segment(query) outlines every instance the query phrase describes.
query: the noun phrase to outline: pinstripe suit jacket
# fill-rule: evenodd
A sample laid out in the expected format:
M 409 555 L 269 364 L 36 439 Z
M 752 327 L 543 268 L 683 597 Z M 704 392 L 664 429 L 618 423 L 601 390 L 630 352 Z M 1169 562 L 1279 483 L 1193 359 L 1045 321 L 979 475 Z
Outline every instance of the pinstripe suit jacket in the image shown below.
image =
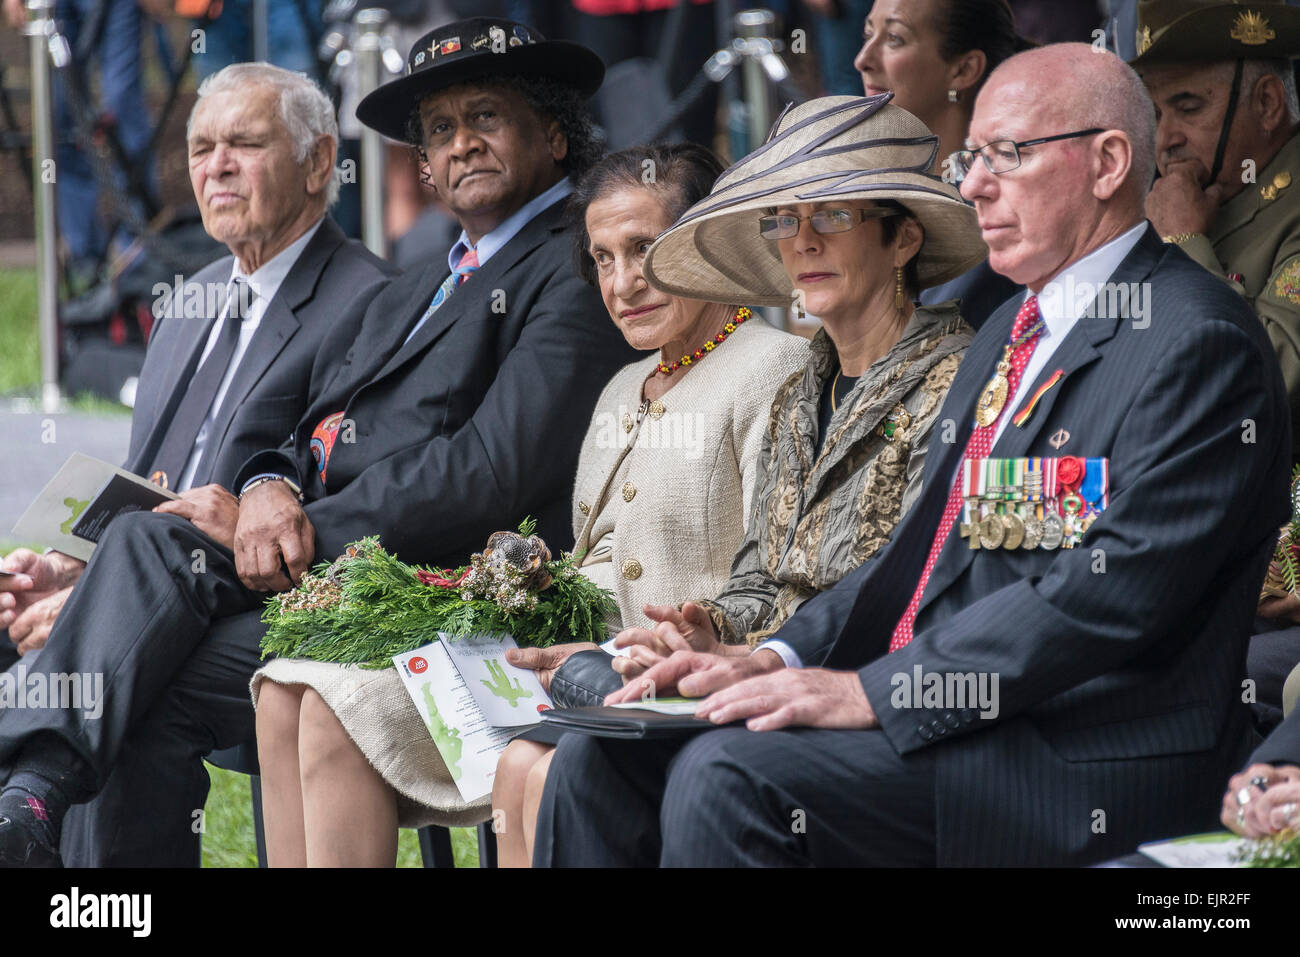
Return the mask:
M 1250 757 L 1247 764 L 1264 763 L 1279 765 L 1300 765 L 1300 708 L 1298 708 L 1272 732 Z
M 903 755 L 932 747 L 937 759 L 937 845 L 940 864 L 1081 864 L 1127 853 L 1137 842 L 1215 826 L 1224 780 L 1240 766 L 1253 741 L 1241 690 L 1252 614 L 1276 530 L 1288 517 L 1289 411 L 1280 371 L 1262 326 L 1240 297 L 1174 247 L 1162 244 L 1149 226 L 1111 281 L 1149 283 L 1149 324 L 1100 313 L 1077 321 L 1040 377 L 1065 371 L 1022 428 L 1008 427 L 992 450 L 994 457 L 1073 455 L 1110 457 L 1110 504 L 1076 549 L 972 551 L 954 529 L 927 584 L 911 645 L 887 655 L 889 638 L 915 587 L 971 428 L 975 400 L 1008 339 L 1019 298 L 1002 306 L 977 335 L 951 387 L 935 433 L 950 419 L 950 443 L 934 442 L 922 496 L 884 553 L 801 610 L 779 634 L 809 664 L 856 669 L 890 743 Z M 890 694 L 918 666 L 926 673 L 987 673 L 998 678 L 997 717 L 981 717 L 973 707 L 895 707 Z M 1070 437 L 1058 451 L 1048 440 L 1062 428 Z

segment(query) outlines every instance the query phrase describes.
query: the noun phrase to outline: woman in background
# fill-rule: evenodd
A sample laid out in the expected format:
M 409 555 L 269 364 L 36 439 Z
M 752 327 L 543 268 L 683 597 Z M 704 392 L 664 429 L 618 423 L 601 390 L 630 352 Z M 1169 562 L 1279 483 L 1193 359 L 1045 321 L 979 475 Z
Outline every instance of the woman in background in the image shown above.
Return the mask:
M 894 93 L 894 104 L 912 113 L 938 136 L 939 142 L 932 172 L 950 183 L 959 183 L 961 177 L 950 154 L 965 148 L 976 96 L 988 75 L 1006 58 L 1030 45 L 1016 33 L 1013 13 L 1005 0 L 875 0 L 863 26 L 863 44 L 854 61 L 867 97 L 887 91 Z M 919 301 L 931 305 L 951 299 L 961 299 L 963 317 L 977 329 L 995 309 L 1018 292 L 1020 287 L 992 271 L 986 261 L 951 281 L 924 291 Z

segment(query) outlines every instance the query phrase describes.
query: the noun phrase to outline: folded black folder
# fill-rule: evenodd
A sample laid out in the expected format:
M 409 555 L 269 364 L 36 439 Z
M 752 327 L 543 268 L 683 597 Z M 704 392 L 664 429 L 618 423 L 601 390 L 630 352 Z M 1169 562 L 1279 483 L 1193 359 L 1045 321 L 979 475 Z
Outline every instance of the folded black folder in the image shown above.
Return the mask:
M 595 736 L 631 739 L 653 739 L 685 736 L 713 729 L 719 726 L 709 721 L 686 715 L 669 715 L 649 710 L 618 708 L 606 706 L 590 706 L 574 708 L 546 710 L 541 713 L 544 728 L 552 728 L 558 731 L 576 732 Z

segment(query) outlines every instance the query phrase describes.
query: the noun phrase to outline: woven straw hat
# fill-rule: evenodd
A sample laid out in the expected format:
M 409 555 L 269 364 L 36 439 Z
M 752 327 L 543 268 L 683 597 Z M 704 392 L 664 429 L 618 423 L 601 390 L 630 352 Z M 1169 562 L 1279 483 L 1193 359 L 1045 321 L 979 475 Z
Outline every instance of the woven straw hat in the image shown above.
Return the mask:
M 649 248 L 644 261 L 644 273 L 653 286 L 675 295 L 712 301 L 789 306 L 793 297 L 793 285 L 782 265 L 776 243 L 759 236 L 758 220 L 770 207 L 845 199 L 894 200 L 905 206 L 921 225 L 926 236 L 915 261 L 922 289 L 954 279 L 987 257 L 974 208 L 962 200 L 957 188 L 928 173 L 938 149 L 938 138 L 914 115 L 888 102 L 894 94 L 887 92 L 870 97 L 833 96 L 814 99 L 787 110 L 777 121 L 767 143 L 724 172 L 708 197 L 693 206 Z

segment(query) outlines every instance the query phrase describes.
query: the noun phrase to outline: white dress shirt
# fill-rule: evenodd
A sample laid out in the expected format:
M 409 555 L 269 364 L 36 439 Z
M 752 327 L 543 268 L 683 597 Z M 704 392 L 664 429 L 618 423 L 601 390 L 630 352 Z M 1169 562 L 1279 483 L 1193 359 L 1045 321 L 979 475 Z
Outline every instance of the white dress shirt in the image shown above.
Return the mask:
M 1143 220 L 1134 227 L 1070 265 L 1046 282 L 1038 293 L 1038 307 L 1045 323 L 1034 350 L 1023 372 L 1015 393 L 1009 396 L 994 431 L 991 447 L 995 446 L 1013 417 L 1013 413 L 1030 394 L 1037 378 L 1048 365 L 1067 334 L 1088 309 L 1094 298 L 1090 293 L 1107 281 L 1136 245 L 1148 226 Z M 1027 289 L 1024 299 L 1033 293 Z
M 996 424 L 991 446 L 995 447 L 1021 401 L 1028 396 L 1038 375 L 1044 370 L 1077 320 L 1088 310 L 1094 297 L 1086 292 L 1095 289 L 1107 281 L 1139 241 L 1147 227 L 1146 220 L 1068 266 L 1045 283 L 1039 293 L 1038 305 L 1044 324 L 1033 353 L 1023 372 L 1015 393 L 1010 395 Z M 765 648 L 776 652 L 788 667 L 801 667 L 802 663 L 794 649 L 783 641 L 772 639 L 760 644 L 755 650 Z M 948 482 L 955 481 L 961 462 L 960 458 Z M 1027 289 L 1024 300 L 1034 293 Z
M 241 322 L 238 341 L 224 376 L 195 439 L 194 448 L 186 463 L 179 481 L 173 488 L 176 492 L 189 489 L 210 437 L 210 432 L 231 383 L 268 306 L 291 269 L 320 226 L 323 218 L 301 236 L 250 275 L 244 275 L 236 258 L 232 266 L 230 284 L 241 278 L 247 282 L 256 295 Z M 221 314 L 213 325 L 196 369 L 200 367 L 215 348 L 230 305 L 229 296 Z

